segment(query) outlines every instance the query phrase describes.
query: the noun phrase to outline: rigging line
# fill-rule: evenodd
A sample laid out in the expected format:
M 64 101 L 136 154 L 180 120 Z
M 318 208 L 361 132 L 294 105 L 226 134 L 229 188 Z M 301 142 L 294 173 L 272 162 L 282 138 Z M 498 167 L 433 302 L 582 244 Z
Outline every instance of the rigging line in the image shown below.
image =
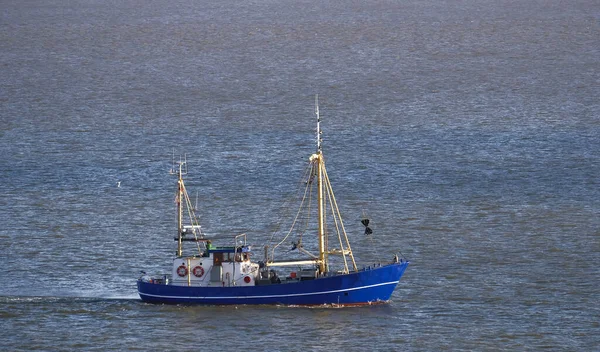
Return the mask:
M 405 257 L 404 255 L 400 250 L 397 251 L 401 254 L 402 258 L 404 258 L 406 261 L 407 259 L 406 255 Z
M 306 232 L 309 227 L 310 224 L 311 214 L 312 201 L 313 189 L 314 183 L 311 182 L 310 185 L 308 204 L 306 212 L 307 215 L 306 220 L 305 226 L 303 230 L 300 234 L 300 241 L 302 238 L 302 234 Z
M 290 207 L 287 205 L 297 198 L 297 196 L 295 195 L 291 195 L 284 203 L 282 207 L 280 208 L 287 210 L 285 213 L 280 216 L 277 222 L 277 226 L 273 232 L 272 231 L 271 236 L 269 239 L 268 243 L 271 244 L 275 235 L 280 229 L 282 225 L 284 217 L 285 218 L 289 218 L 289 213 Z M 301 178 L 298 183 L 298 188 L 297 186 L 296 191 L 299 195 L 301 189 L 300 185 L 301 185 L 303 180 L 306 179 L 306 175 L 309 168 L 307 167 L 304 172 L 303 176 Z
M 323 240 L 324 244 L 323 248 L 324 254 L 324 264 L 325 270 L 327 273 L 330 269 L 329 258 L 329 231 L 327 217 L 328 219 L 328 211 L 333 209 L 328 209 L 327 199 L 328 195 L 326 189 L 327 188 L 325 174 L 325 162 L 324 157 L 321 153 L 318 161 L 320 164 L 319 171 L 322 183 L 325 188 L 325 192 L 321 195 L 323 203 L 322 204 L 323 208 L 320 216 L 322 216 L 322 233 L 324 237 Z
M 290 212 L 291 208 L 289 205 L 291 202 L 297 199 L 297 197 L 301 192 L 303 180 L 308 179 L 307 175 L 310 171 L 310 164 L 305 169 L 302 176 L 297 184 L 298 185 L 296 189 L 296 195 L 291 195 L 285 202 L 282 208 L 286 210 L 279 218 L 277 222 L 277 226 L 273 232 L 272 232 L 268 242 L 270 244 L 272 244 L 276 233 L 278 233 L 283 223 L 283 218 L 288 219 Z
M 295 217 L 291 227 L 287 234 L 278 244 L 273 247 L 272 252 L 272 257 L 274 257 L 274 253 L 275 249 L 283 243 L 289 236 L 292 232 L 294 228 L 299 216 L 302 211 L 303 206 L 306 199 L 306 195 L 308 191 L 310 183 L 307 183 L 307 185 L 305 189 L 302 201 L 299 209 Z
M 341 223 L 341 214 L 340 216 L 339 211 L 336 206 L 335 208 L 333 203 L 335 199 L 331 185 L 328 178 L 327 179 L 327 175 L 324 165 L 323 167 L 323 171 L 325 178 L 325 183 L 329 201 L 336 230 L 337 235 L 342 253 L 344 264 L 345 273 L 348 273 L 348 265 L 345 252 L 344 254 L 344 247 L 341 236 L 340 227 L 338 221 Z M 342 228 L 343 230 L 343 224 L 341 224 Z M 336 210 L 338 211 L 336 216 Z
M 199 226 L 199 222 L 191 208 L 191 201 L 188 193 L 184 183 L 182 181 L 182 187 L 186 205 L 187 210 L 189 219 L 192 224 L 192 232 L 194 236 L 196 244 L 199 254 L 201 253 L 201 250 L 199 242 L 197 241 L 198 239 L 194 225 Z M 200 234 L 201 236 L 201 231 Z M 203 237 L 202 235 L 201 238 Z
M 343 224 L 343 221 L 340 214 L 336 199 L 331 188 L 331 185 L 326 171 L 324 168 L 324 173 L 326 181 L 329 186 L 331 190 L 331 194 L 335 208 L 340 218 L 339 218 L 341 226 L 341 227 L 343 231 L 350 257 L 352 261 L 353 265 L 355 271 L 358 270 L 355 260 L 348 237 Z
M 309 227 L 311 217 L 312 199 L 313 192 L 314 182 L 312 182 L 315 170 L 314 164 L 310 162 L 310 172 L 309 177 L 307 181 L 307 185 L 310 184 L 310 189 L 308 192 L 308 204 L 306 207 L 305 215 L 306 213 L 306 219 L 304 228 L 300 231 L 300 228 L 299 231 L 299 241 L 302 241 L 303 234 L 306 233 L 306 232 Z
M 189 197 L 184 183 L 182 181 L 182 185 L 181 185 L 183 193 L 187 212 L 191 222 L 192 222 L 192 226 L 194 225 L 190 211 L 190 206 L 189 208 L 190 202 Z M 196 240 L 198 239 L 197 238 L 194 230 L 192 227 L 192 231 Z M 200 252 L 200 249 L 197 241 L 196 241 L 197 247 L 198 245 L 198 249 Z

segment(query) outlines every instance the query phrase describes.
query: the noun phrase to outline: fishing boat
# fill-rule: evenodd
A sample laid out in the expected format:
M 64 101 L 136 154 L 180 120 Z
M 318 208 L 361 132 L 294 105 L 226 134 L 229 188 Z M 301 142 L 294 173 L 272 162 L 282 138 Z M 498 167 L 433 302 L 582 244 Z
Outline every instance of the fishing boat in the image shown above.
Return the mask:
M 345 306 L 367 305 L 388 302 L 390 298 L 410 262 L 396 254 L 388 263 L 379 262 L 359 268 L 356 263 L 325 166 L 322 144 L 318 96 L 315 100 L 315 113 L 317 118 L 316 141 L 316 152 L 310 155 L 300 196 L 300 209 L 284 239 L 272 246 L 264 245 L 264 260 L 254 261 L 252 247 L 248 244 L 246 234 L 240 234 L 225 238 L 208 237 L 199 223 L 184 183 L 187 166 L 185 161 L 180 161 L 173 171 L 178 177 L 178 188 L 176 200 L 178 221 L 176 254 L 169 274 L 148 275 L 144 271 L 137 282 L 138 293 L 144 302 L 166 304 L 240 305 Z M 298 239 L 291 243 L 292 248 L 284 251 L 291 257 L 277 261 L 278 251 L 283 251 L 284 244 L 292 234 L 298 235 Z M 364 217 L 365 236 L 371 236 L 372 232 L 368 219 Z M 193 253 L 184 253 L 184 243 L 192 243 Z M 311 227 L 306 225 L 313 217 L 315 225 Z M 313 237 L 314 241 L 304 241 L 308 237 Z M 308 210 L 307 215 L 302 215 L 304 210 Z M 315 199 L 317 205 L 310 205 Z M 212 242 L 222 242 L 218 246 Z

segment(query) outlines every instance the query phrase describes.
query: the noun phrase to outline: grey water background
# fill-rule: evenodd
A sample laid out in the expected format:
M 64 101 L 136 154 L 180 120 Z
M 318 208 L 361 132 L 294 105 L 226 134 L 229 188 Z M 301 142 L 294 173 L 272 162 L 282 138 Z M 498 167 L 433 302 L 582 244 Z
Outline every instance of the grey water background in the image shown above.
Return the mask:
M 2 350 L 171 350 L 175 349 L 307 351 L 422 350 L 597 350 L 600 344 L 600 240 L 600 79 L 600 8 L 595 1 L 512 1 L 506 0 L 408 1 L 141 1 L 0 1 L 0 329 Z M 140 270 L 164 272 L 175 249 L 174 177 L 168 174 L 173 151 L 188 155 L 188 188 L 193 197 L 198 192 L 201 223 L 208 235 L 246 233 L 257 248 L 269 238 L 286 212 L 284 206 L 315 146 L 313 100 L 319 93 L 328 168 L 359 263 L 366 265 L 401 252 L 411 263 L 388 305 L 346 309 L 275 307 L 194 307 L 149 305 L 139 302 L 134 284 Z M 375 234 L 367 239 L 358 220 L 364 212 L 371 217 Z

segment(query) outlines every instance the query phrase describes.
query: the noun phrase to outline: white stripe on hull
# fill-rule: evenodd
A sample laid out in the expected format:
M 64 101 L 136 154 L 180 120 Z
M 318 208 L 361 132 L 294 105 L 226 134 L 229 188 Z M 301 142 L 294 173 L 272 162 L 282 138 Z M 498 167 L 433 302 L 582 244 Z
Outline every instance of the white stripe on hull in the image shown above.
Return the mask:
M 254 299 L 289 297 L 305 296 L 316 295 L 328 294 L 341 292 L 358 290 L 381 286 L 388 285 L 396 285 L 400 281 L 394 281 L 392 282 L 380 283 L 372 285 L 343 289 L 329 291 L 313 292 L 306 293 L 288 294 L 272 295 L 250 296 L 206 296 L 202 297 L 190 296 L 172 296 L 158 295 L 143 293 L 138 293 L 141 295 L 160 298 L 177 299 Z

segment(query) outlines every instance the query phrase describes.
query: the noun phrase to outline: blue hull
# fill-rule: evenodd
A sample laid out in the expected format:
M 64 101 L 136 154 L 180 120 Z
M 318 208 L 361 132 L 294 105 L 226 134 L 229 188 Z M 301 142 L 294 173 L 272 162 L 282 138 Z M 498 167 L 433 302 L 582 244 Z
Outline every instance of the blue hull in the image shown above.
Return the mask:
M 355 305 L 369 304 L 388 301 L 409 263 L 401 262 L 347 274 L 320 278 L 306 281 L 258 286 L 234 287 L 196 287 L 155 284 L 138 280 L 137 284 L 140 297 L 144 302 L 168 304 L 234 305 L 276 304 L 287 305 Z

